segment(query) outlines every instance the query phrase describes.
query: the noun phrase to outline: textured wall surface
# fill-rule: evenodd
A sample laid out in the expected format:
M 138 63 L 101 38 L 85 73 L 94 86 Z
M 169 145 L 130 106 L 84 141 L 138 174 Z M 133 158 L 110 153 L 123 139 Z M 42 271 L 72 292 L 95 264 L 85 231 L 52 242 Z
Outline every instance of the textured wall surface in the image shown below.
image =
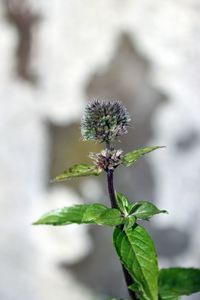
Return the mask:
M 157 144 L 168 146 L 138 163 L 134 169 L 116 171 L 116 186 L 133 200 L 146 199 L 169 211 L 169 215 L 156 217 L 149 225 L 149 229 L 155 240 L 161 266 L 200 266 L 200 243 L 199 239 L 200 219 L 199 203 L 200 137 L 200 4 L 198 0 L 133 0 L 86 0 L 50 1 L 0 0 L 0 84 L 1 114 L 0 133 L 1 138 L 0 157 L 0 224 L 2 229 L 0 237 L 0 300 L 53 300 L 59 298 L 77 300 L 104 299 L 103 295 L 124 296 L 126 291 L 121 272 L 110 241 L 112 233 L 109 229 L 73 226 L 68 228 L 35 228 L 30 225 L 40 214 L 56 207 L 78 203 L 85 199 L 89 201 L 107 201 L 105 180 L 85 179 L 53 186 L 49 186 L 49 178 L 71 164 L 83 160 L 91 145 L 83 146 L 79 138 L 79 122 L 85 103 L 92 97 L 121 99 L 133 115 L 134 127 L 120 146 L 125 150 L 140 146 Z M 198 294 L 186 299 L 200 299 Z

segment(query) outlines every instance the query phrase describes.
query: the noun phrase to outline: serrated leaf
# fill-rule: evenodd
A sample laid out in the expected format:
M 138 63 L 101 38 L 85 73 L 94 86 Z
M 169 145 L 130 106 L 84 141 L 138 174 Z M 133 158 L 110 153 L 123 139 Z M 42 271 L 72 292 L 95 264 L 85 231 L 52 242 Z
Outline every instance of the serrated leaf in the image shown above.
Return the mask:
M 130 213 L 133 217 L 134 216 L 139 219 L 148 219 L 153 216 L 160 213 L 167 213 L 167 211 L 165 210 L 161 210 L 156 207 L 153 203 L 146 201 L 139 201 L 135 203 L 134 203 L 131 208 Z
M 133 164 L 140 158 L 144 155 L 153 151 L 160 148 L 162 148 L 165 146 L 155 146 L 151 147 L 148 147 L 137 149 L 131 152 L 125 154 L 123 158 L 123 162 L 122 162 L 124 166 L 128 166 L 127 167 Z
M 119 208 L 121 212 L 122 212 L 126 215 L 128 210 L 129 204 L 128 198 L 122 194 L 118 192 L 115 192 L 116 197 L 116 201 Z
M 132 277 L 135 284 L 134 289 L 136 288 L 139 296 L 141 300 L 158 300 L 158 285 L 157 287 L 158 269 L 157 260 L 154 246 L 152 241 L 150 237 L 144 228 L 137 224 L 129 230 L 124 231 L 117 227 L 114 231 L 113 238 L 113 242 L 117 253 L 121 261 Z
M 174 299 L 168 297 L 172 296 L 170 297 L 176 297 L 184 295 L 189 295 L 193 293 L 200 292 L 200 269 L 190 268 L 170 268 L 168 269 L 162 269 L 159 273 L 159 292 L 161 299 Z
M 39 220 L 34 223 L 34 225 L 39 225 L 43 224 L 48 225 L 66 225 L 74 223 L 79 224 L 87 224 L 91 223 L 95 224 L 102 225 L 114 226 L 122 224 L 124 221 L 119 210 L 117 209 L 109 208 L 102 204 L 91 204 L 75 205 L 70 207 L 66 207 L 54 210 L 42 216 Z
M 71 167 L 67 170 L 65 171 L 61 174 L 55 177 L 52 181 L 54 182 L 58 182 L 63 181 L 77 177 L 88 176 L 94 175 L 97 176 L 102 172 L 102 169 L 95 167 L 97 166 L 86 164 L 78 164 Z

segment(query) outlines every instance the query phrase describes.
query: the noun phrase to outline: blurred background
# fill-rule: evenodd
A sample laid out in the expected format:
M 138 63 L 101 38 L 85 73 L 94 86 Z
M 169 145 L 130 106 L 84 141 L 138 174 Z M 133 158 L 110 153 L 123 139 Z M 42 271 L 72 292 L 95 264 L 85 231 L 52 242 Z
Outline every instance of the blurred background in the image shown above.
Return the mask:
M 200 188 L 200 31 L 200 2 L 196 0 L 100 0 L 40 0 L 0 0 L 0 133 L 1 137 L 0 158 L 0 293 L 0 300 L 55 300 L 59 298 L 74 300 L 104 300 L 106 296 L 125 297 L 127 293 L 120 265 L 112 247 L 112 229 L 92 226 L 72 226 L 59 228 L 30 226 L 40 215 L 52 209 L 77 203 L 96 202 L 109 203 L 105 177 L 85 178 L 58 184 L 49 184 L 50 179 L 75 163 L 88 162 L 88 151 L 98 151 L 102 147 L 92 142 L 82 142 L 80 135 L 80 119 L 87 101 L 94 98 L 122 100 L 132 116 L 133 126 L 118 146 L 126 152 L 141 146 L 164 145 L 168 146 L 149 155 L 137 162 L 134 168 L 118 168 L 115 177 L 116 189 L 127 195 L 131 201 L 146 200 L 154 202 L 159 208 L 168 210 L 169 215 L 156 216 L 146 225 L 156 244 L 160 267 L 179 266 L 200 267 L 200 212 L 199 208 Z M 182 299 L 200 299 L 200 294 Z

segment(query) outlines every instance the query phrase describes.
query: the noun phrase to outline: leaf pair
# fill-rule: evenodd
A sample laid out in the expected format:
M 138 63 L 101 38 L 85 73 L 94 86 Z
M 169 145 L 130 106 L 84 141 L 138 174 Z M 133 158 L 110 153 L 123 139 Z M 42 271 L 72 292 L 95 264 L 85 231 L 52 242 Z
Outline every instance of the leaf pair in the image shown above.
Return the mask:
M 77 205 L 54 210 L 44 215 L 36 222 L 33 224 L 65 225 L 74 223 L 79 224 L 94 224 L 111 226 L 115 226 L 113 238 L 113 242 L 120 259 L 134 280 L 134 286 L 131 286 L 130 289 L 136 290 L 141 300 L 153 300 L 158 299 L 154 296 L 157 294 L 157 284 L 158 270 L 156 256 L 153 243 L 144 228 L 136 224 L 136 219 L 148 219 L 154 215 L 165 211 L 160 210 L 150 202 L 142 201 L 131 204 L 127 198 L 120 193 L 116 193 L 116 198 L 119 209 L 109 208 L 102 204 L 89 204 Z M 125 225 L 123 230 L 118 225 Z
M 101 174 L 102 170 L 103 169 L 99 168 L 92 164 L 76 164 L 70 168 L 54 178 L 52 181 L 54 182 L 58 182 L 67 180 L 78 177 L 91 176 L 97 176 Z M 122 163 L 124 166 L 128 166 L 132 165 L 140 158 L 144 155 L 162 147 L 163 146 L 156 146 L 152 147 L 148 147 L 137 149 L 124 155 Z
M 134 204 L 130 204 L 127 198 L 120 193 L 116 193 L 116 197 L 119 209 L 113 208 L 108 208 L 107 206 L 98 203 L 90 204 L 75 205 L 70 207 L 66 207 L 53 210 L 42 216 L 39 220 L 34 223 L 34 225 L 44 224 L 49 225 L 66 225 L 74 223 L 79 224 L 94 224 L 112 226 L 116 226 L 121 224 L 125 224 L 128 229 L 133 226 L 137 219 L 148 219 L 154 215 L 159 213 L 166 212 L 155 207 L 152 203 L 144 201 L 137 202 Z
M 49 212 L 40 218 L 35 224 L 64 225 L 75 223 L 78 224 L 94 224 L 111 226 L 115 226 L 113 237 L 113 243 L 117 253 L 121 261 L 133 279 L 133 283 L 129 288 L 137 294 L 140 300 L 157 300 L 159 294 L 159 300 L 178 300 L 180 295 L 188 295 L 200 290 L 200 270 L 194 269 L 183 269 L 179 268 L 165 269 L 158 272 L 157 259 L 153 243 L 150 237 L 144 228 L 136 223 L 137 218 L 142 219 L 148 219 L 152 216 L 163 211 L 155 207 L 152 203 L 141 201 L 131 204 L 126 197 L 119 193 L 116 193 L 119 209 L 109 208 L 102 204 L 93 204 L 77 205 L 70 207 L 66 207 Z M 125 224 L 124 229 L 118 225 Z

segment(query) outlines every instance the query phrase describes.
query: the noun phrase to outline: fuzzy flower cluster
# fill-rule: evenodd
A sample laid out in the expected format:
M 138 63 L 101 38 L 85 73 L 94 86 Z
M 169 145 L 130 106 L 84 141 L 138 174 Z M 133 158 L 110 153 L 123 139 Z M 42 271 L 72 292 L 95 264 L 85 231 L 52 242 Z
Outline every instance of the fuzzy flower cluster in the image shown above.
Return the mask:
M 94 162 L 97 167 L 106 170 L 104 171 L 113 170 L 122 163 L 123 155 L 122 156 L 123 151 L 121 150 L 114 150 L 104 149 L 106 150 L 102 150 L 101 153 L 90 153 L 90 157 Z
M 112 141 L 121 136 L 127 133 L 127 127 L 130 121 L 130 116 L 126 109 L 120 101 L 103 101 L 95 100 L 86 105 L 85 113 L 82 119 L 81 124 L 81 133 L 84 140 L 93 140 L 101 142 L 108 142 Z

